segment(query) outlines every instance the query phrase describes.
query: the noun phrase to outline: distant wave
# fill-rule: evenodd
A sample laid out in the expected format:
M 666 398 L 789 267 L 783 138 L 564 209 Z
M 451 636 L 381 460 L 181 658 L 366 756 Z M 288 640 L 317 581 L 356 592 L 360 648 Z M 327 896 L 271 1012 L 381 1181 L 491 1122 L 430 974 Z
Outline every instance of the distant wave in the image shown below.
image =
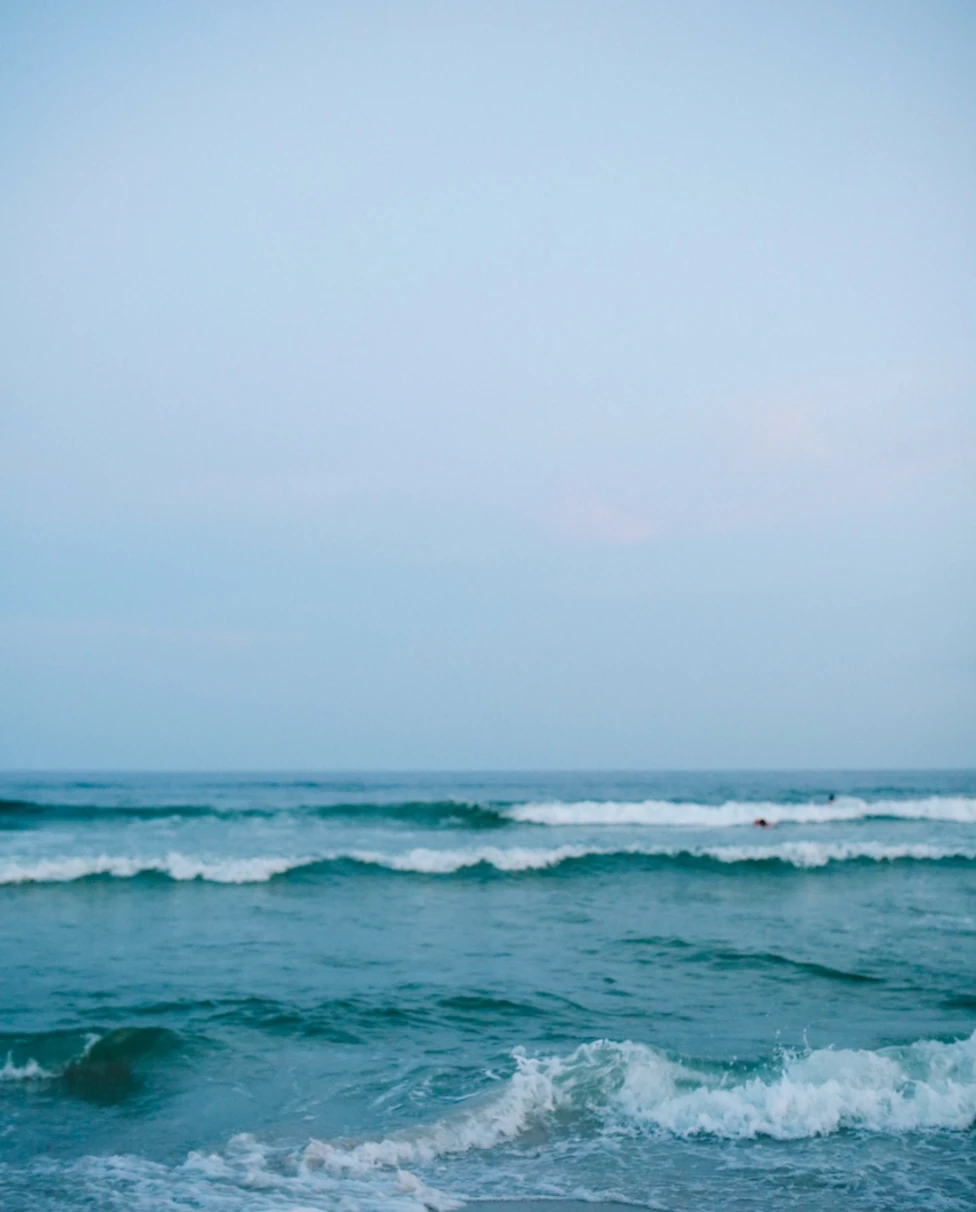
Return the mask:
M 504 828 L 512 823 L 504 809 L 497 806 L 448 799 L 436 801 L 415 800 L 392 803 L 346 804 L 324 805 L 305 810 L 325 819 L 372 820 L 391 820 L 416 826 L 481 829 Z
M 568 844 L 552 848 L 500 847 L 487 846 L 458 849 L 415 848 L 402 854 L 387 854 L 376 852 L 351 852 L 332 859 L 347 858 L 358 863 L 381 866 L 394 871 L 446 876 L 483 865 L 507 873 L 539 871 L 589 859 L 631 859 L 638 858 L 673 861 L 701 861 L 725 864 L 753 863 L 778 863 L 800 868 L 824 867 L 830 863 L 861 860 L 884 862 L 904 860 L 941 861 L 948 859 L 976 860 L 976 848 L 963 849 L 925 844 L 887 845 L 869 842 L 861 843 L 785 842 L 771 845 L 733 845 L 706 847 L 673 847 L 636 844 L 622 847 L 604 847 Z
M 496 1147 L 554 1119 L 597 1114 L 610 1129 L 663 1131 L 679 1137 L 708 1136 L 737 1139 L 761 1137 L 792 1140 L 828 1135 L 847 1129 L 884 1133 L 970 1129 L 976 1121 L 976 1035 L 954 1043 L 921 1041 L 906 1047 L 871 1050 L 819 1050 L 788 1058 L 776 1069 L 743 1074 L 732 1067 L 695 1067 L 646 1045 L 603 1040 L 581 1046 L 567 1056 L 530 1057 L 516 1049 L 516 1072 L 494 1095 L 430 1125 L 359 1143 L 312 1141 L 306 1151 L 307 1162 L 340 1173 L 362 1174 L 372 1169 L 427 1164 L 443 1156 Z
M 47 821 L 213 817 L 228 820 L 303 815 L 328 819 L 381 822 L 387 820 L 419 827 L 462 829 L 499 829 L 519 824 L 555 827 L 576 826 L 647 826 L 704 829 L 732 828 L 752 825 L 760 817 L 773 825 L 842 823 L 878 819 L 976 824 L 976 796 L 932 796 L 919 798 L 866 800 L 856 796 L 841 796 L 830 802 L 727 801 L 718 805 L 667 800 L 625 801 L 545 801 L 514 804 L 477 803 L 452 799 L 357 803 L 234 806 L 193 803 L 149 804 L 69 804 L 0 798 L 0 828 L 14 829 L 42 825 Z
M 162 875 L 176 881 L 204 880 L 208 882 L 234 884 L 266 882 L 275 876 L 321 861 L 313 858 L 274 857 L 210 859 L 171 853 L 163 857 L 153 858 L 108 855 L 63 857 L 33 861 L 16 861 L 0 863 L 0 885 L 27 883 L 63 883 L 103 876 L 128 879 L 144 875 Z
M 844 796 L 829 802 L 811 802 L 796 804 L 772 802 L 731 801 L 715 806 L 698 803 L 680 803 L 669 801 L 618 802 L 614 801 L 550 802 L 528 803 L 503 809 L 504 816 L 515 822 L 554 826 L 589 825 L 638 825 L 695 828 L 719 828 L 752 825 L 758 817 L 772 824 L 813 824 L 878 819 L 921 820 L 976 824 L 976 798 L 958 796 L 915 799 L 867 801 L 861 798 Z
M 0 829 L 22 828 L 54 821 L 145 820 L 175 818 L 193 819 L 211 817 L 221 820 L 241 820 L 288 816 L 314 816 L 325 819 L 368 821 L 389 820 L 427 827 L 476 828 L 502 828 L 512 823 L 501 808 L 450 799 L 433 801 L 413 800 L 393 802 L 318 804 L 313 802 L 286 806 L 265 805 L 235 806 L 194 803 L 136 804 L 59 803 L 21 799 L 0 799 Z
M 482 846 L 459 849 L 416 848 L 400 853 L 360 850 L 300 856 L 272 856 L 212 858 L 172 853 L 159 857 L 97 855 L 0 862 L 0 885 L 35 883 L 62 883 L 97 877 L 130 878 L 155 875 L 178 881 L 198 880 L 221 884 L 260 883 L 293 873 L 310 873 L 343 865 L 430 876 L 448 876 L 479 867 L 510 874 L 537 872 L 586 861 L 632 862 L 638 860 L 685 864 L 751 865 L 764 864 L 810 869 L 846 862 L 912 862 L 976 861 L 976 849 L 927 844 L 837 843 L 800 841 L 766 845 L 729 845 L 706 847 L 677 847 L 633 845 L 615 848 L 572 845 L 544 848 Z
M 16 828 L 53 821 L 76 821 L 122 819 L 196 818 L 205 817 L 232 818 L 236 816 L 265 817 L 278 815 L 280 810 L 255 808 L 244 811 L 218 808 L 210 805 L 185 803 L 132 805 L 122 804 L 75 804 L 16 799 L 0 799 L 0 828 Z

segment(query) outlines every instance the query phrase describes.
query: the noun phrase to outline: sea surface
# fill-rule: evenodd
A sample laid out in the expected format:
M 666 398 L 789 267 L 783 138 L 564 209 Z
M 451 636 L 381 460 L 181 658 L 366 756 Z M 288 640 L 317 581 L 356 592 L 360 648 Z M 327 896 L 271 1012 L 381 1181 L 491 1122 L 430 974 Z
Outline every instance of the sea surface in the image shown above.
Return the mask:
M 976 772 L 818 774 L 0 775 L 0 1208 L 236 1212 L 452 1209 L 477 1200 L 572 1199 L 701 1212 L 779 1209 L 973 1209 L 976 1187 Z

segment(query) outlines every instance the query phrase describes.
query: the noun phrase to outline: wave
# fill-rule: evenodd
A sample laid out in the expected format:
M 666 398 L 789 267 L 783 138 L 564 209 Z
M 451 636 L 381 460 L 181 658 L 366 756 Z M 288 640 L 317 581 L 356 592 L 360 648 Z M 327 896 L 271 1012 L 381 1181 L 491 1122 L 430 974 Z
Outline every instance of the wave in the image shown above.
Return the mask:
M 906 1135 L 970 1133 L 976 1123 L 976 1035 L 952 1042 L 926 1041 L 875 1050 L 821 1049 L 746 1068 L 736 1063 L 693 1062 L 640 1043 L 603 1040 L 583 1044 L 566 1054 L 532 1056 L 516 1048 L 513 1074 L 439 1119 L 370 1140 L 310 1140 L 303 1146 L 265 1144 L 249 1134 L 234 1136 L 220 1152 L 191 1152 L 183 1163 L 171 1166 L 131 1155 L 88 1157 L 66 1163 L 45 1159 L 33 1162 L 18 1190 L 30 1195 L 38 1178 L 52 1190 L 79 1190 L 93 1206 L 110 1202 L 128 1207 L 190 1207 L 262 1212 L 272 1207 L 449 1212 L 465 1202 L 424 1182 L 447 1178 L 446 1160 L 504 1148 L 535 1164 L 548 1140 L 556 1146 L 553 1156 L 564 1156 L 559 1143 L 591 1149 L 603 1141 L 612 1159 L 633 1151 L 638 1141 L 744 1141 L 751 1140 L 802 1141 L 848 1133 L 898 1138 Z M 489 1157 L 494 1174 L 505 1173 L 505 1157 Z
M 435 991 L 412 984 L 389 999 L 359 996 L 302 1002 L 291 1002 L 255 996 L 244 998 L 178 1004 L 177 1012 L 196 1016 L 204 1033 L 208 1032 L 210 1021 L 240 1026 L 278 1036 L 304 1037 L 337 1044 L 364 1044 L 379 1035 L 388 1040 L 391 1032 L 447 1030 L 484 1039 L 488 1033 L 509 1039 L 510 1033 L 527 1020 L 543 1021 L 548 1028 L 557 1025 L 567 1029 L 582 1009 L 570 1000 L 540 991 L 528 1000 L 516 1000 L 478 989 L 438 997 Z M 139 1014 L 147 1012 L 137 1007 L 129 1012 Z
M 437 801 L 424 801 L 416 800 L 391 803 L 341 804 L 319 806 L 311 809 L 315 815 L 325 819 L 372 820 L 390 820 L 417 826 L 452 828 L 491 829 L 503 828 L 512 824 L 503 807 L 448 799 Z
M 0 1082 L 55 1083 L 69 1094 L 94 1102 L 117 1102 L 139 1088 L 138 1069 L 153 1059 L 177 1050 L 182 1042 L 176 1033 L 161 1027 L 122 1027 L 106 1031 L 57 1031 L 22 1037 L 2 1037 L 7 1056 L 0 1070 Z
M 22 829 L 57 820 L 87 821 L 209 817 L 228 820 L 310 815 L 325 819 L 380 822 L 391 821 L 416 827 L 484 830 L 505 828 L 520 824 L 554 827 L 579 826 L 635 826 L 712 829 L 752 826 L 758 817 L 772 825 L 845 823 L 876 819 L 976 824 L 976 796 L 932 796 L 920 798 L 867 800 L 854 796 L 840 796 L 829 802 L 728 801 L 718 804 L 664 800 L 626 801 L 601 800 L 510 803 L 474 802 L 455 799 L 293 804 L 279 807 L 269 803 L 240 806 L 199 803 L 134 804 L 58 803 L 19 799 L 0 799 L 0 829 Z
M 777 1068 L 745 1075 L 734 1067 L 693 1066 L 646 1045 L 602 1040 L 580 1046 L 568 1056 L 528 1057 L 523 1050 L 515 1050 L 516 1071 L 499 1092 L 433 1124 L 362 1142 L 310 1141 L 305 1154 L 307 1164 L 337 1173 L 361 1174 L 373 1169 L 424 1165 L 446 1156 L 494 1148 L 540 1130 L 556 1130 L 576 1118 L 597 1119 L 606 1133 L 660 1132 L 679 1137 L 806 1139 L 850 1131 L 896 1134 L 942 1130 L 964 1131 L 976 1124 L 976 1032 L 971 1038 L 951 1043 L 921 1041 L 905 1047 L 870 1050 L 816 1050 L 802 1056 L 787 1056 Z
M 515 805 L 499 811 L 512 822 L 552 826 L 656 826 L 690 828 L 722 828 L 752 826 L 758 817 L 771 824 L 823 824 L 875 819 L 916 820 L 976 824 L 976 798 L 963 796 L 897 800 L 867 801 L 858 797 L 843 796 L 829 802 L 810 802 L 795 804 L 772 802 L 728 801 L 720 805 L 666 801 L 620 802 L 612 801 L 544 802 Z
M 774 865 L 813 870 L 845 862 L 976 862 L 976 847 L 964 848 L 929 844 L 835 843 L 799 841 L 767 845 L 730 845 L 707 847 L 677 847 L 632 845 L 621 847 L 595 847 L 582 844 L 543 848 L 481 846 L 461 849 L 416 848 L 400 853 L 358 850 L 299 856 L 272 856 L 210 858 L 172 853 L 159 857 L 113 856 L 106 855 L 61 857 L 31 861 L 19 860 L 0 863 L 0 885 L 63 883 L 101 877 L 130 879 L 141 876 L 161 876 L 179 882 L 198 880 L 218 884 L 263 883 L 277 877 L 328 870 L 342 865 L 429 876 L 447 876 L 482 868 L 506 874 L 539 872 L 583 862 L 646 862 L 685 865 Z
M 701 947 L 677 937 L 647 937 L 638 936 L 621 939 L 620 945 L 637 948 L 649 948 L 652 952 L 663 950 L 679 953 L 679 961 L 687 963 L 702 963 L 739 968 L 778 969 L 807 976 L 851 984 L 883 983 L 883 978 L 860 972 L 841 969 L 811 961 L 800 960 L 773 951 L 755 951 L 726 947 Z
M 49 821 L 67 821 L 146 820 L 179 818 L 194 819 L 210 817 L 221 820 L 241 820 L 310 815 L 325 819 L 368 821 L 390 820 L 419 827 L 487 829 L 507 827 L 512 823 L 501 808 L 469 802 L 454 800 L 319 804 L 309 803 L 288 806 L 252 805 L 246 807 L 192 803 L 140 804 L 59 803 L 18 799 L 0 799 L 0 829 L 26 828 Z
M 379 866 L 393 871 L 435 875 L 448 875 L 480 867 L 487 867 L 505 873 L 541 871 L 587 860 L 623 860 L 644 859 L 670 862 L 736 864 L 774 863 L 800 868 L 824 867 L 831 863 L 863 860 L 875 862 L 912 861 L 976 860 L 976 848 L 943 847 L 923 843 L 913 844 L 786 842 L 776 845 L 693 847 L 650 846 L 637 844 L 620 847 L 605 847 L 571 844 L 550 848 L 500 847 L 488 846 L 459 849 L 416 848 L 401 854 L 355 851 L 343 856 L 332 856 L 332 861 L 343 858 L 362 864 Z
M 251 809 L 244 812 L 218 808 L 212 805 L 180 803 L 169 804 L 123 805 L 74 804 L 15 799 L 0 799 L 0 829 L 15 829 L 49 821 L 81 821 L 115 819 L 150 819 L 215 817 L 226 818 L 243 815 L 257 817 L 277 816 L 277 811 L 267 809 Z
M 321 860 L 280 856 L 249 858 L 231 858 L 211 860 L 171 852 L 164 857 L 154 858 L 108 855 L 61 857 L 30 862 L 10 861 L 0 864 L 0 885 L 32 883 L 64 883 L 104 876 L 125 879 L 149 875 L 161 875 L 176 881 L 199 880 L 216 883 L 236 884 L 265 882 L 278 875 L 307 866 Z

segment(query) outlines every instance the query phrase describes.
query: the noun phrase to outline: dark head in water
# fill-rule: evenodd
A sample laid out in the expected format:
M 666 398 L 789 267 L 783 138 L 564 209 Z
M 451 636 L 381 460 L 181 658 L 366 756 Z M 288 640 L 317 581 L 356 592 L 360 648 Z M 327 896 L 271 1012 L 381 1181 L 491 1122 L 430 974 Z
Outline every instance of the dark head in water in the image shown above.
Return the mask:
M 770 828 L 770 823 L 764 818 L 760 817 L 755 819 L 754 824 L 755 826 L 765 828 Z

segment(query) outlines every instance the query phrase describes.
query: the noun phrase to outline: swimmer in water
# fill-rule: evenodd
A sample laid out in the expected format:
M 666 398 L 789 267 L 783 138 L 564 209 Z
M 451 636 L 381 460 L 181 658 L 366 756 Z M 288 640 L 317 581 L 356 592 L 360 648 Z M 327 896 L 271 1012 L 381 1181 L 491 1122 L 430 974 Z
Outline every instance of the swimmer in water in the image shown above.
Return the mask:
M 754 825 L 758 827 L 767 828 L 771 827 L 769 822 L 764 818 L 760 817 L 755 819 Z

